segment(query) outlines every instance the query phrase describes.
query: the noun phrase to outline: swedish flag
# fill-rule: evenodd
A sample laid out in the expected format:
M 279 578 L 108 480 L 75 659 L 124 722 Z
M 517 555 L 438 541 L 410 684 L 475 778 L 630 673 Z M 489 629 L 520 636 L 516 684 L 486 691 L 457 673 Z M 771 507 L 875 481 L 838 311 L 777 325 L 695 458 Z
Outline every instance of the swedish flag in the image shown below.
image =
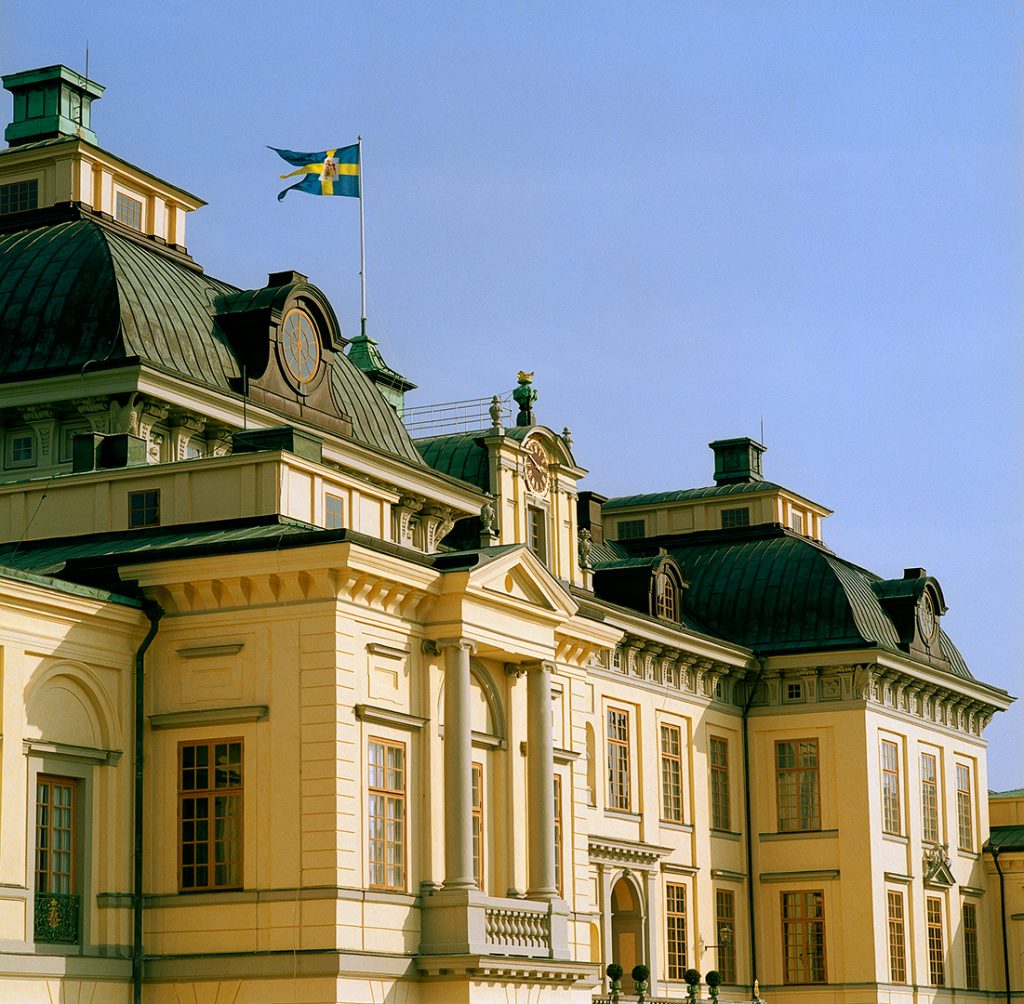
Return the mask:
M 278 193 L 278 201 L 283 200 L 288 191 L 296 190 L 316 195 L 328 195 L 360 197 L 359 158 L 359 143 L 347 146 L 318 152 L 298 152 L 269 147 L 298 169 L 289 174 L 281 176 L 282 180 L 298 175 L 304 175 L 300 181 Z

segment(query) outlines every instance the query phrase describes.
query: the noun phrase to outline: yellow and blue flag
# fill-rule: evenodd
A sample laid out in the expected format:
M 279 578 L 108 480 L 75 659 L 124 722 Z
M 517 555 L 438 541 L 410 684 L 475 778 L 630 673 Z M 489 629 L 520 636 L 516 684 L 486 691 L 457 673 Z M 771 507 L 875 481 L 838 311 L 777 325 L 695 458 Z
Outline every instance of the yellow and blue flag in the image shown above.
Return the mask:
M 360 197 L 359 160 L 359 143 L 347 146 L 318 152 L 298 152 L 269 147 L 298 169 L 289 174 L 281 176 L 282 180 L 298 175 L 304 176 L 299 182 L 281 191 L 277 198 L 282 201 L 289 191 L 296 190 L 316 195 Z

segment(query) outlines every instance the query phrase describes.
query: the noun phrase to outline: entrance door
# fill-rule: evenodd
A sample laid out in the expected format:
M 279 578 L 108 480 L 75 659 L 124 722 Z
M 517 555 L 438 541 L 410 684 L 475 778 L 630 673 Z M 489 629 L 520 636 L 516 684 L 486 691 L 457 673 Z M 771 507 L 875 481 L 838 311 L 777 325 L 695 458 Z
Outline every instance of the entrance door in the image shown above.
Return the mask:
M 632 968 L 639 963 L 645 962 L 644 913 L 637 888 L 627 877 L 621 877 L 612 888 L 611 897 L 612 914 L 611 919 L 612 945 L 613 961 L 618 962 L 624 970 L 623 991 L 629 994 L 635 993 L 635 987 L 630 975 Z

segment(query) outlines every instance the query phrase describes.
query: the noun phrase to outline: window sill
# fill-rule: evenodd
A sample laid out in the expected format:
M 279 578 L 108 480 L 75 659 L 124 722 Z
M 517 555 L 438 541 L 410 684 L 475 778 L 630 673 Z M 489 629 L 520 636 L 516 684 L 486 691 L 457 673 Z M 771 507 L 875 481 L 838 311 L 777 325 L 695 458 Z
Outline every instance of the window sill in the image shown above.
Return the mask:
M 904 835 L 895 833 L 883 832 L 883 839 L 887 841 L 903 845 L 909 845 L 909 837 Z
M 661 827 L 686 833 L 693 833 L 694 829 L 692 824 L 664 819 L 660 819 L 659 824 Z
M 606 816 L 632 821 L 639 822 L 643 819 L 640 813 L 624 810 L 605 808 L 604 812 Z
M 981 857 L 978 852 L 962 849 L 958 849 L 957 852 L 958 857 L 965 858 L 972 860 L 977 860 Z
M 722 829 L 711 828 L 709 832 L 712 837 L 731 840 L 738 841 L 742 838 L 742 834 L 740 832 Z

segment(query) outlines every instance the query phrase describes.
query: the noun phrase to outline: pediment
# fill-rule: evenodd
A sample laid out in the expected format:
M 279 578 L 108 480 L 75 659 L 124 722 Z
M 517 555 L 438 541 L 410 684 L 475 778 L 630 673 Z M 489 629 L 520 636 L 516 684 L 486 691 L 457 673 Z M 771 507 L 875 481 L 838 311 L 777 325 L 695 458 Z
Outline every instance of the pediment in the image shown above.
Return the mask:
M 468 589 L 480 590 L 497 598 L 514 600 L 548 612 L 568 617 L 576 613 L 578 605 L 559 584 L 539 559 L 524 546 L 513 550 L 472 571 L 469 578 Z
M 923 863 L 924 867 L 923 881 L 924 885 L 933 888 L 950 888 L 955 885 L 956 880 L 952 873 L 946 848 L 944 846 L 927 850 L 925 854 Z

